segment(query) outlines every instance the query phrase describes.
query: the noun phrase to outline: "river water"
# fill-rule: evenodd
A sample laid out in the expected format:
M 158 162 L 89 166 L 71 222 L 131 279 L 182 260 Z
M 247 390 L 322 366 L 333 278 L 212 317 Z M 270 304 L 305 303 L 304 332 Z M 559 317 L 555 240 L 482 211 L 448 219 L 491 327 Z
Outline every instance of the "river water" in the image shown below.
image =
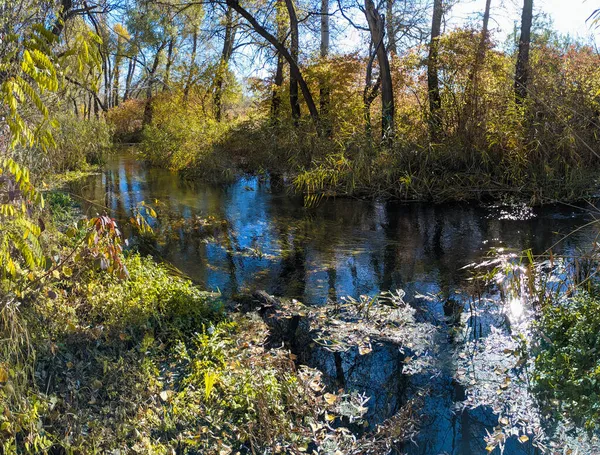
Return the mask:
M 570 253 L 589 246 L 596 231 L 592 228 L 579 230 L 555 245 L 562 237 L 591 220 L 588 211 L 558 205 L 540 209 L 485 207 L 456 204 L 436 205 L 362 201 L 342 198 L 325 200 L 317 208 L 304 208 L 301 198 L 289 194 L 279 186 L 258 177 L 245 178 L 226 185 L 190 182 L 165 169 L 147 167 L 130 153 L 121 153 L 110 159 L 103 172 L 72 185 L 71 191 L 85 198 L 84 208 L 90 216 L 107 210 L 116 218 L 127 219 L 143 201 L 158 209 L 158 219 L 152 222 L 162 240 L 145 245 L 145 249 L 171 263 L 207 290 L 220 291 L 225 297 L 259 288 L 275 295 L 295 298 L 309 305 L 319 305 L 348 296 L 373 295 L 381 291 L 401 289 L 406 292 L 406 298 L 436 320 L 445 321 L 444 303 L 464 295 L 471 271 L 464 266 L 485 260 L 491 251 L 518 252 L 531 248 L 534 254 L 542 253 L 552 246 L 555 254 Z M 491 362 L 502 363 L 503 359 L 492 359 L 474 344 L 502 347 L 511 343 L 511 328 L 504 327 L 508 309 L 497 308 L 478 319 L 470 318 L 461 335 L 463 342 L 444 336 L 441 342 L 447 344 L 441 355 L 440 368 L 413 381 L 433 384 L 433 392 L 425 403 L 422 429 L 415 441 L 402 449 L 410 454 L 487 454 L 484 436 L 498 425 L 498 415 L 513 404 L 485 402 L 485 384 L 479 391 L 460 384 L 462 359 L 469 358 L 467 369 L 480 363 L 483 371 Z M 534 454 L 533 437 L 523 444 L 514 437 L 508 440 L 504 454 Z M 510 410 L 527 422 L 526 412 L 534 412 L 523 389 L 507 400 L 521 400 L 527 410 Z M 483 402 L 465 411 L 459 409 L 469 393 L 480 398 Z M 522 425 L 531 430 L 533 422 Z

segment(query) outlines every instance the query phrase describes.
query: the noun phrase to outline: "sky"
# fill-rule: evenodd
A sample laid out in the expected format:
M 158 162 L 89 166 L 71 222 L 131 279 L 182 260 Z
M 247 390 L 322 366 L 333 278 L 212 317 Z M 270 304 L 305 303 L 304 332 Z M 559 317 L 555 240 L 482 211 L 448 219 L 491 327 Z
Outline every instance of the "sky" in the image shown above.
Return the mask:
M 553 23 L 555 29 L 564 34 L 568 34 L 577 37 L 584 38 L 600 35 L 600 30 L 594 30 L 586 20 L 595 9 L 600 8 L 600 1 L 596 0 L 534 0 L 534 13 L 542 12 L 549 15 Z M 490 26 L 505 35 L 513 29 L 515 22 L 519 22 L 523 4 L 523 0 L 492 0 L 491 22 Z M 463 0 L 455 6 L 450 14 L 457 21 L 480 18 L 485 6 L 485 0 Z

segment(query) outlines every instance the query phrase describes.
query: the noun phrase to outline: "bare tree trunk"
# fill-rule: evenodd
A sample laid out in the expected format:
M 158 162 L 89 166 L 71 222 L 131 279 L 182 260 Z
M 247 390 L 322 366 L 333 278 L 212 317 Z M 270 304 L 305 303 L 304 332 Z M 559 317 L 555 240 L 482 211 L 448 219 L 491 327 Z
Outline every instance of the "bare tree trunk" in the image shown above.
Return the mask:
M 123 48 L 122 50 L 123 44 L 122 39 L 119 35 L 118 39 L 116 52 L 114 57 L 114 61 L 113 92 L 113 106 L 118 106 L 119 102 L 120 75 L 120 70 Z
M 441 129 L 441 120 L 440 116 L 441 102 L 441 98 L 439 86 L 438 68 L 439 39 L 441 32 L 441 25 L 443 13 L 443 4 L 442 0 L 434 0 L 433 14 L 432 21 L 430 46 L 428 60 L 428 89 L 430 113 L 429 125 L 430 127 L 430 137 L 433 142 L 439 141 Z
M 131 88 L 132 81 L 136 66 L 136 62 L 133 58 L 129 60 L 128 69 L 126 80 L 125 89 L 123 97 L 123 102 L 127 101 L 129 99 Z
M 89 121 L 91 119 L 91 115 L 93 98 L 91 94 L 88 97 L 88 102 L 86 108 L 86 119 Z
M 533 15 L 533 0 L 524 0 L 521 23 L 521 30 L 515 76 L 515 96 L 516 102 L 520 104 L 527 96 L 529 77 L 529 59 L 531 35 L 531 30 Z
M 385 43 L 383 42 L 385 33 L 385 23 L 383 18 L 376 8 L 372 0 L 365 0 L 365 13 L 369 27 L 372 42 L 374 43 L 379 65 L 381 82 L 382 118 L 382 140 L 387 141 L 392 141 L 395 135 L 394 118 L 395 107 L 390 65 Z
M 166 45 L 166 42 L 163 42 L 156 51 L 152 67 L 148 75 L 148 80 L 146 90 L 146 101 L 144 110 L 143 121 L 143 126 L 151 124 L 153 115 L 153 108 L 152 101 L 153 95 L 154 81 L 156 73 L 159 63 L 160 59 L 160 55 L 162 51 Z
M 215 85 L 215 90 L 213 100 L 216 121 L 220 122 L 222 118 L 222 106 L 223 88 L 228 69 L 228 65 L 232 54 L 235 38 L 234 10 L 229 6 L 226 13 L 225 35 L 222 52 L 220 61 L 216 76 Z
M 394 0 L 386 0 L 386 23 L 388 42 L 388 49 L 391 55 L 397 55 L 397 47 L 395 30 L 394 23 L 394 16 L 393 12 Z
M 279 53 L 283 56 L 290 66 L 290 71 L 298 81 L 301 90 L 318 134 L 322 135 L 319 113 L 314 102 L 311 92 L 303 77 L 299 67 L 283 44 L 279 41 L 263 27 L 257 21 L 252 15 L 239 4 L 238 0 L 227 0 L 227 4 L 240 14 L 253 28 L 255 31 L 275 47 Z
M 277 52 L 277 64 L 272 93 L 271 106 L 271 122 L 274 126 L 279 122 L 280 118 L 281 94 L 281 89 L 283 84 L 284 78 L 283 70 L 285 61 L 283 55 L 279 52 Z M 276 0 L 276 7 L 277 39 L 280 43 L 285 44 L 286 36 L 287 32 L 286 27 L 286 19 L 284 11 L 285 5 L 283 0 Z
M 192 38 L 192 52 L 190 57 L 190 61 L 186 83 L 184 88 L 183 97 L 184 103 L 188 104 L 189 94 L 193 78 L 196 65 L 196 61 L 198 38 L 198 31 L 194 30 Z
M 373 65 L 376 54 L 376 49 L 373 49 L 373 43 L 371 40 L 369 47 L 369 52 L 370 56 L 367 65 L 366 71 L 365 86 L 363 94 L 363 102 L 365 125 L 365 133 L 370 144 L 372 140 L 371 107 L 373 102 L 377 96 L 381 85 L 381 79 L 379 76 L 376 80 L 374 84 L 372 80 Z
M 168 44 L 167 57 L 165 68 L 165 74 L 163 87 L 163 91 L 166 91 L 170 89 L 170 77 L 171 69 L 173 62 L 174 58 L 174 54 L 175 38 L 171 37 Z
M 271 120 L 273 124 L 277 124 L 279 121 L 279 113 L 281 102 L 281 98 L 280 91 L 283 84 L 283 80 L 284 78 L 283 73 L 284 59 L 282 55 L 278 53 L 277 56 L 277 66 L 274 81 L 274 85 L 272 93 L 271 108 Z
M 101 55 L 103 63 L 104 88 L 103 103 L 107 108 L 110 108 L 111 99 L 112 79 L 112 74 L 110 62 L 110 57 L 107 52 L 104 52 L 104 50 L 101 50 Z
M 329 2 L 330 0 L 321 0 L 321 28 L 320 32 L 321 36 L 320 49 L 320 56 L 323 62 L 329 57 L 330 33 Z M 331 125 L 331 119 L 329 118 L 330 96 L 330 90 L 329 81 L 325 78 L 320 79 L 320 112 L 324 127 L 327 136 L 331 136 L 332 132 Z
M 465 106 L 464 113 L 460 122 L 459 129 L 464 136 L 469 136 L 469 123 L 477 119 L 478 105 L 478 91 L 479 73 L 485 59 L 486 49 L 486 45 L 488 38 L 488 31 L 491 5 L 491 0 L 486 0 L 481 34 L 479 43 L 476 52 L 474 64 L 470 72 L 465 91 Z
M 295 63 L 298 64 L 299 48 L 299 36 L 298 21 L 295 6 L 293 0 L 285 0 L 290 20 L 290 33 L 291 37 L 290 54 Z M 301 115 L 301 111 L 299 101 L 299 89 L 297 77 L 292 73 L 290 73 L 290 85 L 289 89 L 291 110 L 294 123 L 295 126 L 298 126 Z

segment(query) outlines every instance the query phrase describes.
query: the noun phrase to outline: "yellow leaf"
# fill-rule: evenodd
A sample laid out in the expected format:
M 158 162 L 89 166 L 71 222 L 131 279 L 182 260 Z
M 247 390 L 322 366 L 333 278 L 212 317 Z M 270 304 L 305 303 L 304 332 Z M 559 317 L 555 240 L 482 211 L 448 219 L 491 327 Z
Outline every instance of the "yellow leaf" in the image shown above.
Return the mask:
M 522 443 L 524 443 L 528 441 L 529 439 L 530 438 L 526 435 L 523 435 L 519 437 L 519 441 Z
M 335 403 L 337 400 L 337 396 L 333 394 L 327 393 L 325 393 L 324 396 L 325 401 L 329 404 L 331 405 Z

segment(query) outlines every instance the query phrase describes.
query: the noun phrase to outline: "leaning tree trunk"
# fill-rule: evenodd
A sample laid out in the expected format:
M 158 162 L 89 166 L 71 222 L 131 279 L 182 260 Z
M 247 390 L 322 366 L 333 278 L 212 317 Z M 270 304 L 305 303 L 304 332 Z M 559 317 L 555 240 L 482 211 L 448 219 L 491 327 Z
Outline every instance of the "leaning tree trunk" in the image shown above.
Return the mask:
M 524 0 L 524 3 L 521 22 L 521 30 L 515 76 L 515 98 L 517 103 L 522 103 L 527 96 L 529 77 L 529 59 L 531 35 L 531 30 L 533 14 L 533 0 Z
M 235 39 L 235 29 L 233 9 L 229 6 L 226 13 L 225 37 L 220 61 L 215 82 L 215 90 L 213 100 L 216 121 L 220 122 L 222 117 L 222 105 L 223 89 L 228 69 L 229 61 L 233 52 L 233 48 Z
M 319 114 L 314 99 L 297 63 L 282 43 L 270 33 L 262 26 L 258 22 L 247 10 L 240 5 L 238 0 L 227 0 L 227 4 L 240 14 L 253 28 L 256 32 L 274 46 L 279 53 L 283 56 L 290 66 L 290 72 L 297 79 L 305 101 L 318 134 L 321 135 L 322 131 Z
M 293 60 L 298 64 L 299 48 L 299 38 L 298 21 L 295 6 L 293 0 L 285 0 L 290 21 L 290 32 L 291 38 L 290 53 Z M 291 73 L 290 76 L 290 88 L 289 86 L 290 103 L 293 121 L 295 126 L 298 126 L 298 123 L 301 116 L 301 112 L 299 100 L 299 89 L 297 77 Z
M 428 69 L 427 73 L 428 79 L 428 92 L 430 113 L 429 124 L 431 141 L 438 142 L 441 131 L 441 118 L 440 114 L 441 106 L 441 98 L 439 86 L 438 67 L 439 39 L 441 32 L 441 25 L 443 13 L 443 4 L 442 0 L 434 0 L 432 23 L 431 32 L 431 37 L 428 60 Z
M 382 122 L 382 140 L 387 141 L 392 141 L 395 135 L 394 126 L 394 99 L 390 65 L 385 43 L 383 41 L 385 33 L 385 24 L 382 16 L 376 8 L 372 0 L 365 0 L 365 13 L 369 27 L 372 41 L 376 47 L 376 54 L 378 59 L 381 81 Z

